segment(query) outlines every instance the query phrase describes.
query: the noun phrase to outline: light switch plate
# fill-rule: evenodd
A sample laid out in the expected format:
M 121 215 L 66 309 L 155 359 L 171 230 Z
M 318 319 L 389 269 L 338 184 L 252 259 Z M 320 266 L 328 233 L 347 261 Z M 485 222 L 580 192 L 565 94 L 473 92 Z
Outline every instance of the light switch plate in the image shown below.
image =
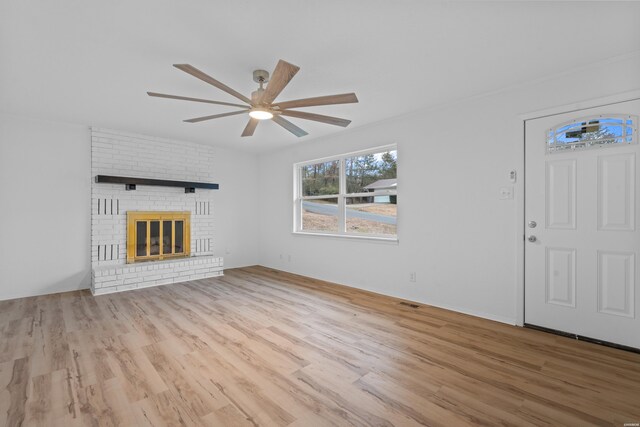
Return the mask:
M 509 186 L 505 187 L 500 187 L 499 193 L 499 197 L 502 201 L 503 200 L 513 199 L 513 188 L 512 186 Z

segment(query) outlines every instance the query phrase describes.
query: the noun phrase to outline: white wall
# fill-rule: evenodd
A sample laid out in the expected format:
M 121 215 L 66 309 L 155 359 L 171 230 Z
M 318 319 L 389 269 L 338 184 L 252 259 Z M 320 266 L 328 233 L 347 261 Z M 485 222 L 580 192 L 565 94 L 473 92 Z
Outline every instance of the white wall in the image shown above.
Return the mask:
M 415 113 L 373 125 L 340 133 L 336 137 L 307 142 L 302 140 L 296 147 L 260 156 L 260 225 L 261 264 L 313 277 L 448 308 L 510 323 L 516 323 L 518 277 L 517 238 L 520 222 L 517 213 L 522 201 L 520 193 L 512 200 L 499 200 L 499 187 L 511 185 L 507 173 L 514 168 L 522 178 L 523 138 L 523 123 L 518 114 L 615 94 L 640 88 L 640 55 L 632 55 L 525 86 L 435 109 Z M 398 238 L 398 244 L 292 234 L 292 165 L 296 162 L 358 150 L 390 143 L 398 143 Z M 409 274 L 414 270 L 417 274 L 417 283 L 409 283 Z
M 0 114 L 0 300 L 79 289 L 89 288 L 90 284 L 91 140 L 88 126 L 72 125 Z M 225 268 L 258 264 L 258 224 L 256 217 L 258 210 L 258 164 L 256 155 L 215 148 L 212 181 L 221 184 L 213 198 L 215 211 L 213 253 L 224 257 Z
M 36 120 L 0 114 L 0 300 L 86 288 L 90 282 L 90 140 L 88 127 Z
M 237 151 L 215 148 L 215 166 L 213 174 L 213 180 L 220 185 L 220 190 L 214 192 L 213 200 L 214 212 L 214 231 L 213 254 L 224 257 L 225 268 L 232 268 L 259 264 L 259 224 L 258 220 L 259 212 L 258 183 L 260 179 L 257 156 Z

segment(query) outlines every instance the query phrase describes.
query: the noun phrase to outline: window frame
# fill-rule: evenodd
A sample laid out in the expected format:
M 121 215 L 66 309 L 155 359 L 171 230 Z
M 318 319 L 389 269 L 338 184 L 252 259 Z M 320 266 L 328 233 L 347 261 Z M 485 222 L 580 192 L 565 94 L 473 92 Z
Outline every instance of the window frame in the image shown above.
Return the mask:
M 346 193 L 346 159 L 354 157 L 391 151 L 396 151 L 396 166 L 399 161 L 397 144 L 390 144 L 347 153 L 295 163 L 293 167 L 293 234 L 371 240 L 398 242 L 398 226 L 396 213 L 396 235 L 380 234 L 367 234 L 351 233 L 346 230 L 346 199 L 352 197 L 372 197 L 382 195 L 395 195 L 397 204 L 397 190 L 376 190 L 372 192 L 358 193 Z M 302 167 L 332 161 L 339 161 L 339 191 L 335 194 L 312 196 L 302 196 L 302 178 L 301 171 Z M 323 199 L 337 199 L 338 217 L 338 231 L 302 230 L 302 200 L 321 200 Z

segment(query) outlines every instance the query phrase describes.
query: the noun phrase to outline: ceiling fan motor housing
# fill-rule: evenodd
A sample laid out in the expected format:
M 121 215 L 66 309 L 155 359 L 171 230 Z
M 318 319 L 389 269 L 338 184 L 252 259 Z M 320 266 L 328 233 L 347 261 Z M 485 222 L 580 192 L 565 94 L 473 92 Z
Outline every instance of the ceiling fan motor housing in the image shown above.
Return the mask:
M 264 90 L 262 87 L 252 92 L 251 95 L 251 99 L 254 104 L 258 104 L 261 98 L 262 94 L 263 92 L 264 94 Z

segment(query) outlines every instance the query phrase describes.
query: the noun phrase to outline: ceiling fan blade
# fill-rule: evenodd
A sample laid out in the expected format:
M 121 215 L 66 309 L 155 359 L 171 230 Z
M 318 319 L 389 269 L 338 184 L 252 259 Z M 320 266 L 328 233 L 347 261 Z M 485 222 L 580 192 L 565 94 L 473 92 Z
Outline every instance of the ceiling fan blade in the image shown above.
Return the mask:
M 300 69 L 301 68 L 280 59 L 274 70 L 265 90 L 262 95 L 260 102 L 270 104 L 282 91 Z
M 288 101 L 272 104 L 273 107 L 278 107 L 283 110 L 285 109 L 315 106 L 328 105 L 340 104 L 355 103 L 359 102 L 355 94 L 356 93 L 347 93 L 343 94 L 324 96 Z
M 190 119 L 184 120 L 184 122 L 194 123 L 213 119 L 230 116 L 234 115 L 243 114 L 247 113 L 247 110 L 239 110 L 241 111 L 237 111 L 219 114 L 201 117 Z
M 194 67 L 188 64 L 174 64 L 174 68 L 175 67 L 191 75 L 220 89 L 241 100 L 246 103 L 251 105 L 251 100 L 240 93 L 234 90 L 201 71 Z
M 274 115 L 272 119 L 273 121 L 281 126 L 298 137 L 306 136 L 308 133 L 295 125 L 289 121 L 283 118 L 278 115 Z
M 258 119 L 250 118 L 250 119 L 241 135 L 242 137 L 251 136 L 253 135 L 257 126 L 259 122 L 259 120 Z
M 334 125 L 338 126 L 347 127 L 352 121 L 344 119 L 334 117 L 310 113 L 291 110 L 283 110 L 278 112 L 282 115 L 320 122 Z
M 245 105 L 223 102 L 196 98 L 180 96 L 171 95 L 152 92 L 147 92 L 148 95 L 152 97 L 156 97 L 181 100 L 198 102 L 229 106 L 233 106 L 241 108 L 249 109 L 250 107 Z

